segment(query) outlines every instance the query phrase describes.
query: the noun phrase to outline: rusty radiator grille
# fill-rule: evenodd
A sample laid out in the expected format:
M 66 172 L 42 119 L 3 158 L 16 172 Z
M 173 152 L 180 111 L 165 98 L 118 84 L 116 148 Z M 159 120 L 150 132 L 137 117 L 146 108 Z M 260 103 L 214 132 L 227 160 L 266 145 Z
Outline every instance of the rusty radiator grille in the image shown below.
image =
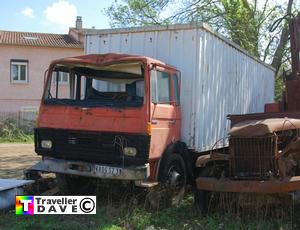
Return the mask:
M 230 175 L 232 178 L 255 179 L 264 179 L 268 178 L 272 175 L 277 175 L 277 168 L 275 160 L 275 154 L 277 150 L 277 136 L 273 135 L 269 135 L 262 137 L 231 137 L 229 141 L 230 151 Z

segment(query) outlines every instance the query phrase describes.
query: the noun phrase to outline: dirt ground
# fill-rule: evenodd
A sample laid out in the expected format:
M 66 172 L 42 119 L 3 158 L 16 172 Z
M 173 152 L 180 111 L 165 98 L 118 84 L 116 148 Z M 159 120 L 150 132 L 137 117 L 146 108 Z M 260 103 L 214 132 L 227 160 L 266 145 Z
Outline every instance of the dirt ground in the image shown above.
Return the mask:
M 28 168 L 33 165 L 40 160 L 40 158 L 34 151 L 34 144 L 32 143 L 30 144 L 0 144 L 0 178 L 16 178 L 20 179 L 23 178 L 23 170 Z

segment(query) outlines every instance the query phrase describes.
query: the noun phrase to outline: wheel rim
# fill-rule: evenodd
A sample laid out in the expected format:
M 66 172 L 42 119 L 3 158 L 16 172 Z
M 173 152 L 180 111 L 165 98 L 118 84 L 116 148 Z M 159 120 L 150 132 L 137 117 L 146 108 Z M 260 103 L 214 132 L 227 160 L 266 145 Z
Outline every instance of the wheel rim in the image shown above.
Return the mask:
M 168 171 L 167 177 L 167 181 L 166 181 L 168 193 L 173 194 L 171 195 L 176 195 L 181 192 L 184 187 L 185 183 L 184 171 L 179 162 L 176 161 L 172 163 Z

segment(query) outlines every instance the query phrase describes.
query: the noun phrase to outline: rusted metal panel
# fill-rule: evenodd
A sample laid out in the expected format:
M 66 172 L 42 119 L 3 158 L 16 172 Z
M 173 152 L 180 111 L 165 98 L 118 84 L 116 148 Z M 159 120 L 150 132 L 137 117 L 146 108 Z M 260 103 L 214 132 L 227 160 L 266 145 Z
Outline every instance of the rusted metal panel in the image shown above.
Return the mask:
M 289 29 L 290 27 L 290 37 L 291 49 L 292 63 L 292 67 L 293 75 L 295 76 L 299 74 L 300 70 L 300 63 L 299 59 L 300 49 L 300 26 L 300 14 L 298 14 L 298 16 L 290 20 Z
M 295 141 L 299 134 L 300 123 L 300 119 L 280 118 L 271 118 L 273 119 L 248 120 L 237 123 L 231 128 L 229 142 L 230 161 L 229 168 L 229 176 L 232 178 L 255 179 L 265 179 L 275 177 L 285 177 L 289 175 L 293 175 L 290 170 L 294 167 L 298 158 L 292 159 L 285 158 L 281 158 L 287 150 L 287 146 L 297 152 L 299 143 Z M 279 167 L 280 164 L 283 167 Z
M 277 135 L 268 135 L 266 136 L 248 138 L 250 137 L 230 137 L 229 141 L 230 159 L 230 164 L 229 173 L 231 178 L 256 179 L 265 179 L 269 178 L 273 176 L 277 176 L 277 167 L 276 163 L 275 158 L 277 151 Z
M 299 60 L 300 56 L 300 15 L 299 13 L 297 17 L 292 17 L 290 20 L 289 26 L 290 34 L 291 56 L 292 64 L 292 72 L 289 76 L 285 76 L 285 73 L 283 77 L 286 80 L 285 85 L 285 92 L 283 98 L 284 111 L 300 111 L 300 83 L 299 79 L 300 75 L 300 64 Z
M 138 65 L 136 64 L 141 63 L 148 64 L 153 63 L 157 65 L 161 65 L 166 66 L 163 62 L 159 60 L 155 60 L 152 58 L 144 56 L 135 55 L 123 54 L 108 53 L 104 55 L 98 55 L 94 54 L 71 57 L 54 60 L 51 63 L 51 67 L 55 65 L 66 65 L 70 64 L 72 66 L 76 65 L 81 66 L 89 67 L 89 66 L 93 67 L 101 65 L 104 70 L 106 64 L 107 65 L 112 64 L 116 61 L 116 59 L 120 66 L 123 62 L 124 64 L 123 68 L 127 63 L 128 66 L 133 65 Z M 171 66 L 167 66 L 168 68 L 173 69 Z
M 254 120 L 259 120 L 271 118 L 289 118 L 300 119 L 300 112 L 280 112 L 276 113 L 257 113 L 241 115 L 229 115 L 226 117 L 230 120 L 231 126 L 232 127 L 238 123 L 245 121 Z
M 231 158 L 229 158 L 229 154 L 225 154 L 216 152 L 212 152 L 209 154 L 207 154 L 199 156 L 196 161 L 195 166 L 198 167 L 205 167 L 207 163 L 214 161 L 227 161 Z
M 219 192 L 249 193 L 266 193 L 270 194 L 275 193 L 283 193 L 295 191 L 300 189 L 300 176 L 294 176 L 296 177 L 287 178 L 283 180 L 277 180 L 255 181 L 240 180 L 220 179 L 208 177 L 198 177 L 196 180 L 197 187 L 199 190 L 203 190 Z
M 274 72 L 272 68 L 250 55 L 243 49 L 212 30 L 205 24 L 198 25 L 179 25 L 146 27 L 90 31 L 86 38 L 85 54 L 97 53 L 101 54 L 109 52 L 145 55 L 162 61 L 176 67 L 181 71 L 181 90 L 182 124 L 181 135 L 183 141 L 187 143 L 189 148 L 199 152 L 210 150 L 216 141 L 227 136 L 230 125 L 226 118 L 227 114 L 241 114 L 263 112 L 265 103 L 273 103 L 274 91 Z
M 298 76 L 298 79 L 287 79 L 285 83 L 286 87 L 285 92 L 285 99 L 286 111 L 292 112 L 295 111 L 300 111 L 300 81 Z
M 210 154 L 206 154 L 206 155 L 199 156 L 196 161 L 195 165 L 197 166 L 195 167 L 205 167 L 207 163 L 211 162 L 212 161 L 211 156 Z
M 269 103 L 265 104 L 265 112 L 267 113 L 271 113 L 278 112 L 282 111 L 281 104 L 282 103 L 276 102 L 272 103 Z
M 300 129 L 300 119 L 282 118 L 267 118 L 269 119 L 259 120 L 248 120 L 241 122 L 237 123 L 231 128 L 230 133 L 229 131 L 230 136 L 249 137 L 253 137 L 262 136 L 274 133 L 275 132 L 284 131 L 294 129 Z

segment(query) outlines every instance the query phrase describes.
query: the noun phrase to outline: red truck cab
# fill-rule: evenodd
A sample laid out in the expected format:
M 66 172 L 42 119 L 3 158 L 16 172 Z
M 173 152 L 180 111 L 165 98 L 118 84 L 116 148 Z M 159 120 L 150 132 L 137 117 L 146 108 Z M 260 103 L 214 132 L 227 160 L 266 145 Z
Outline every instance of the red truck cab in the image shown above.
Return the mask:
M 167 183 L 171 186 L 180 190 L 184 187 L 187 176 L 186 170 L 188 166 L 183 154 L 185 147 L 180 141 L 181 114 L 180 109 L 180 73 L 175 68 L 148 57 L 120 54 L 106 54 L 102 55 L 88 55 L 56 60 L 50 64 L 45 81 L 45 87 L 35 131 L 35 151 L 44 158 L 35 168 L 66 175 L 81 176 L 109 179 L 130 180 L 141 186 L 154 186 L 158 181 Z M 62 79 L 68 79 L 68 84 L 64 84 Z

